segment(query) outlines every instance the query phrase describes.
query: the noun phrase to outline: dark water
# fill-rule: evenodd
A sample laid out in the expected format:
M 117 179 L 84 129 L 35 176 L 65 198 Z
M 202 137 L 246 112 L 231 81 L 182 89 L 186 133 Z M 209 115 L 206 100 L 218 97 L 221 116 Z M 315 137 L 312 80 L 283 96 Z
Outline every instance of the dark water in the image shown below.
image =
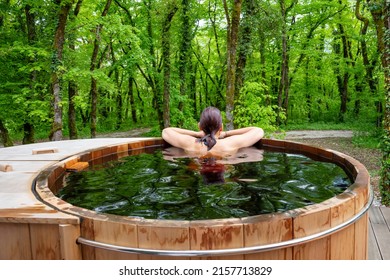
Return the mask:
M 211 159 L 179 158 L 174 161 L 165 160 L 160 149 L 153 152 L 123 158 L 119 161 L 109 162 L 101 166 L 95 166 L 91 170 L 73 173 L 66 176 L 66 185 L 57 195 L 64 200 L 74 205 L 99 212 L 127 216 L 137 216 L 156 219 L 193 220 L 251 216 L 264 213 L 281 212 L 321 202 L 342 192 L 351 184 L 350 180 L 342 168 L 332 163 L 315 161 L 303 155 L 264 151 L 262 160 L 255 162 L 245 162 L 234 164 L 221 164 Z

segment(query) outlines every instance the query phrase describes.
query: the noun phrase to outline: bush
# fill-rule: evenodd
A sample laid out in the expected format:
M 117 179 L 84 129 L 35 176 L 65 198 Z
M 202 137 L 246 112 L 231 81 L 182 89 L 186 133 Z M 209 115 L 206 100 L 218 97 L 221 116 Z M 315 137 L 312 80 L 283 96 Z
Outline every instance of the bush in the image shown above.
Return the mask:
M 279 108 L 275 105 L 271 105 L 272 101 L 275 97 L 266 94 L 266 86 L 263 84 L 255 82 L 247 82 L 241 89 L 239 98 L 234 111 L 234 117 L 235 125 L 239 127 L 255 126 L 263 128 L 266 132 L 273 132 L 279 129 L 277 122 Z M 284 111 L 279 113 L 280 120 L 282 121 L 286 118 Z

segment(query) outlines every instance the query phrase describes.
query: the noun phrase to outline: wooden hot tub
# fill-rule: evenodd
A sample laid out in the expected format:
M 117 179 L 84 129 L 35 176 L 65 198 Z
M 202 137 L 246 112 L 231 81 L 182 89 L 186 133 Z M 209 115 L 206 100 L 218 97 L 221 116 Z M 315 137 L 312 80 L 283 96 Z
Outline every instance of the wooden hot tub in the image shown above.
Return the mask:
M 370 179 L 366 168 L 357 160 L 338 152 L 287 141 L 263 139 L 256 145 L 260 148 L 273 149 L 284 152 L 304 154 L 315 159 L 331 161 L 343 167 L 353 180 L 353 184 L 343 193 L 321 203 L 281 213 L 259 215 L 243 218 L 194 221 L 154 220 L 149 219 L 125 217 L 107 214 L 99 214 L 93 211 L 74 206 L 58 198 L 54 195 L 62 185 L 63 178 L 69 168 L 84 168 L 87 162 L 96 161 L 108 156 L 114 160 L 130 154 L 142 153 L 145 148 L 165 145 L 162 139 L 156 138 L 121 144 L 85 151 L 69 157 L 46 169 L 36 178 L 34 190 L 43 203 L 56 210 L 79 218 L 80 236 L 74 237 L 78 242 L 66 243 L 74 248 L 67 249 L 76 251 L 81 249 L 80 253 L 73 256 L 84 259 L 261 259 L 367 259 L 368 227 L 368 209 L 372 202 L 373 196 L 369 183 Z

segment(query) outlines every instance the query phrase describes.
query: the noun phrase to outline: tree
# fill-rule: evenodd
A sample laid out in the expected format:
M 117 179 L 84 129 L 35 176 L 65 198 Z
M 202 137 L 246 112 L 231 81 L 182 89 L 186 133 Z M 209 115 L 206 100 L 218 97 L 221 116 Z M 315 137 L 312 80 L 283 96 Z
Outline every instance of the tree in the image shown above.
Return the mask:
M 8 147 L 13 146 L 13 143 L 9 135 L 9 134 L 8 130 L 4 124 L 3 120 L 0 119 L 0 136 L 2 140 L 4 147 Z
M 280 68 L 281 70 L 279 87 L 278 92 L 278 105 L 279 111 L 277 120 L 279 125 L 281 122 L 282 108 L 287 114 L 289 99 L 289 92 L 290 88 L 289 77 L 289 58 L 290 60 L 289 50 L 288 27 L 287 22 L 289 13 L 297 2 L 298 1 L 294 0 L 289 4 L 291 5 L 286 6 L 286 0 L 279 0 L 280 9 L 282 20 L 282 43 L 281 60 L 281 64 Z M 294 23 L 295 19 L 291 22 Z
M 245 74 L 244 74 L 248 56 L 250 53 L 251 49 L 252 31 L 252 27 L 254 23 L 254 16 L 256 12 L 255 2 L 252 0 L 244 0 L 243 5 L 243 18 L 241 21 L 240 33 L 238 45 L 238 55 L 236 71 L 235 90 L 234 96 L 237 101 L 239 98 L 240 90 L 244 83 L 245 78 Z
M 235 129 L 234 128 L 233 120 L 234 102 L 235 83 L 237 62 L 236 59 L 237 51 L 238 35 L 240 20 L 242 0 L 234 0 L 232 9 L 230 14 L 228 6 L 225 0 L 223 0 L 227 24 L 227 64 L 226 87 L 226 117 L 227 121 L 225 125 L 227 130 Z
M 390 203 L 390 2 L 386 1 L 384 5 L 384 21 L 385 31 L 384 42 L 385 48 L 384 50 L 382 63 L 384 63 L 385 83 L 385 87 L 386 93 L 385 99 L 384 128 L 384 134 L 383 149 L 382 169 L 381 186 L 383 190 L 385 199 L 384 201 L 389 205 Z
M 340 114 L 345 121 L 356 120 L 378 124 L 383 112 L 379 114 L 384 98 L 380 53 L 383 35 L 383 8 L 376 10 L 384 1 L 357 1 L 354 9 L 350 9 L 350 1 L 308 0 L 237 0 L 211 1 L 177 0 L 116 0 L 105 16 L 103 9 L 114 1 L 100 0 L 57 1 L 33 0 L 4 1 L 0 6 L 0 119 L 10 139 L 33 141 L 32 130 L 37 138 L 49 134 L 51 126 L 54 138 L 61 139 L 69 130 L 69 138 L 85 137 L 89 132 L 93 138 L 99 130 L 129 129 L 136 126 L 150 126 L 156 137 L 162 127 L 173 124 L 195 129 L 200 111 L 211 104 L 226 112 L 225 126 L 241 125 L 247 115 L 254 119 L 252 110 L 265 107 L 270 120 L 281 110 L 279 123 L 286 123 L 283 118 L 287 113 L 289 122 L 337 121 Z M 240 96 L 241 92 L 262 102 L 249 106 Z M 236 121 L 238 110 L 241 115 Z
M 382 66 L 384 71 L 385 97 L 385 110 L 383 122 L 383 126 L 384 134 L 382 142 L 382 148 L 383 154 L 382 161 L 381 180 L 380 185 L 383 203 L 389 205 L 390 203 L 390 2 L 381 0 L 372 1 L 368 0 L 368 5 L 374 20 L 378 39 L 377 47 L 381 57 Z
M 76 120 L 76 104 L 75 99 L 77 95 L 77 91 L 78 91 L 76 82 L 72 79 L 71 79 L 68 84 L 68 120 L 69 138 L 72 139 L 77 139 L 78 137 L 77 127 Z M 83 0 L 78 0 L 74 10 L 72 18 L 71 18 L 73 22 L 75 21 L 80 11 Z M 74 32 L 70 34 L 69 39 L 69 47 L 74 53 L 76 50 L 75 41 L 76 39 L 74 34 L 75 30 L 72 31 Z
M 163 92 L 164 90 L 163 97 L 163 127 L 170 127 L 170 97 L 171 91 L 170 93 L 171 65 L 170 59 L 171 52 L 170 31 L 172 19 L 176 12 L 178 8 L 175 2 L 170 1 L 168 4 L 166 14 L 163 20 L 161 37 L 162 47 L 162 57 L 163 69 L 164 83 Z
M 32 7 L 27 3 L 25 7 L 25 12 L 27 29 L 27 33 L 28 41 L 29 45 L 33 46 L 36 42 L 37 38 L 35 22 L 35 15 L 32 11 Z M 26 119 L 23 125 L 24 131 L 23 144 L 34 143 L 34 126 L 31 121 L 32 120 Z M 28 99 L 31 99 L 33 95 L 34 87 L 37 77 L 37 70 L 32 70 L 29 76 L 29 89 L 31 94 L 28 97 Z M 29 63 L 33 63 L 34 58 L 29 57 Z
M 62 140 L 63 135 L 62 131 L 63 127 L 61 100 L 62 102 L 61 91 L 61 85 L 60 81 L 63 69 L 62 61 L 63 57 L 63 50 L 65 42 L 65 29 L 68 16 L 70 10 L 72 6 L 73 1 L 69 0 L 56 0 L 55 2 L 59 9 L 58 16 L 58 22 L 54 38 L 53 50 L 52 65 L 51 81 L 51 85 L 53 100 L 53 118 L 51 130 L 49 138 L 53 141 L 57 141 Z
M 96 26 L 94 44 L 91 60 L 90 66 L 91 76 L 91 86 L 90 90 L 91 102 L 91 138 L 95 138 L 96 136 L 97 123 L 98 103 L 98 95 L 97 80 L 94 76 L 94 71 L 99 68 L 101 64 L 101 60 L 98 60 L 98 56 L 100 47 L 100 38 L 103 26 L 101 23 Z M 105 17 L 109 10 L 112 0 L 107 0 L 107 1 L 101 14 L 101 17 Z M 102 52 L 105 53 L 105 51 Z
M 182 111 L 184 107 L 184 102 L 186 94 L 187 84 L 186 78 L 187 72 L 187 68 L 190 60 L 189 53 L 189 49 L 190 51 L 192 37 L 190 23 L 190 14 L 189 16 L 190 8 L 190 0 L 182 0 L 181 5 L 181 39 L 179 53 L 179 66 L 178 66 L 180 85 L 180 96 L 184 99 L 179 102 L 179 110 Z

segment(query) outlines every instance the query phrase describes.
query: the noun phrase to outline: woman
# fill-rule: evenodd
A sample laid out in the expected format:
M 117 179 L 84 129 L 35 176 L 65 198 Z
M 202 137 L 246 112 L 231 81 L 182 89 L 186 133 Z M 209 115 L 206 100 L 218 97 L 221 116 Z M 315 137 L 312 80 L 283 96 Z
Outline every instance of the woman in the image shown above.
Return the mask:
M 175 147 L 181 148 L 188 153 L 195 154 L 199 156 L 220 156 L 224 157 L 233 155 L 241 148 L 252 146 L 264 136 L 264 132 L 261 128 L 253 127 L 242 128 L 229 131 L 223 131 L 222 117 L 220 111 L 214 107 L 207 107 L 202 113 L 198 124 L 200 131 L 195 131 L 173 127 L 165 128 L 162 132 L 163 139 L 170 144 Z

